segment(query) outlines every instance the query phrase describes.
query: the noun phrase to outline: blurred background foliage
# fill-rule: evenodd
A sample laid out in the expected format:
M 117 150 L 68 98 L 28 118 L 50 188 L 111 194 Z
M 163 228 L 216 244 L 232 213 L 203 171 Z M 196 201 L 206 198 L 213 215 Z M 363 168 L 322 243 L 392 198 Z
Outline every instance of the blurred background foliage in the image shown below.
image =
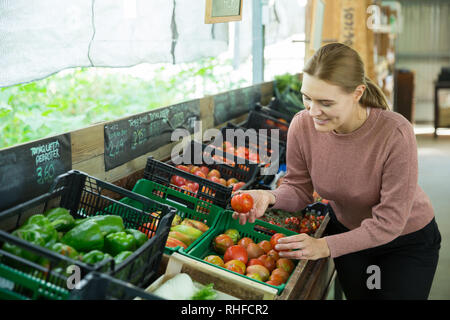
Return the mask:
M 0 149 L 29 141 L 86 127 L 95 123 L 114 120 L 126 116 L 177 103 L 250 85 L 251 81 L 233 73 L 231 60 L 220 60 L 216 58 L 206 58 L 192 63 L 172 65 L 142 65 L 130 68 L 79 68 L 64 70 L 41 80 L 0 89 Z

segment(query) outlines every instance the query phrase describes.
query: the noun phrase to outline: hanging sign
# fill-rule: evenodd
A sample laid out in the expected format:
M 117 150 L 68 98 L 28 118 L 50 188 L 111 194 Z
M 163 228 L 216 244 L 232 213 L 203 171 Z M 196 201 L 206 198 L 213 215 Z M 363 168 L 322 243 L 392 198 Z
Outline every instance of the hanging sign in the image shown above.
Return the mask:
M 242 10 L 243 0 L 206 0 L 205 20 L 205 24 L 223 23 L 233 21 L 242 21 Z

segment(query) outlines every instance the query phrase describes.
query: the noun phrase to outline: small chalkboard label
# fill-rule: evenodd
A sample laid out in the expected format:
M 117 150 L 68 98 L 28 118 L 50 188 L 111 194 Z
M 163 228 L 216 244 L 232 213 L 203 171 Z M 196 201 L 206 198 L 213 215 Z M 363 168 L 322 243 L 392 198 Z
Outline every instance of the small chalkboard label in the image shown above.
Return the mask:
M 243 0 L 206 0 L 205 11 L 205 24 L 221 23 L 233 21 L 238 21 L 242 20 L 242 12 Z
M 231 91 L 220 94 L 214 96 L 214 125 L 217 126 L 242 115 L 249 112 L 256 102 L 260 102 L 261 96 L 261 85 L 256 85 Z
M 70 133 L 46 139 L 45 139 L 0 151 L 0 211 L 31 199 L 44 193 L 48 192 L 51 185 L 57 176 L 72 169 Z
M 171 134 L 175 129 L 180 128 L 188 130 L 191 134 L 194 133 L 194 121 L 199 119 L 200 111 L 200 100 L 197 99 L 133 116 L 106 124 L 104 127 L 105 147 L 105 170 L 107 171 L 119 166 L 149 152 L 153 151 L 167 144 L 171 143 Z

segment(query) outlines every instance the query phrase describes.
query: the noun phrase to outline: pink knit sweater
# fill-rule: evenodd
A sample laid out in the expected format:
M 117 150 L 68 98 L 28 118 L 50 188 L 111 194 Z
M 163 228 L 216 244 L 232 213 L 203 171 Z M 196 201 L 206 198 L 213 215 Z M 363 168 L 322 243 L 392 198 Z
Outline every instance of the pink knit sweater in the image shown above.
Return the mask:
M 312 118 L 306 110 L 298 113 L 293 119 L 289 128 L 287 146 L 287 173 L 283 182 L 276 190 L 272 191 L 276 198 L 276 202 L 273 208 L 294 212 L 313 202 L 313 189 L 321 196 L 329 200 L 338 220 L 351 231 L 325 237 L 329 247 L 332 258 L 385 244 L 400 236 L 419 230 L 429 223 L 435 215 L 430 200 L 418 184 L 418 165 L 416 141 L 412 125 L 401 115 L 395 112 L 372 108 L 368 118 L 360 128 L 348 134 L 338 134 L 333 131 L 325 133 L 316 131 Z

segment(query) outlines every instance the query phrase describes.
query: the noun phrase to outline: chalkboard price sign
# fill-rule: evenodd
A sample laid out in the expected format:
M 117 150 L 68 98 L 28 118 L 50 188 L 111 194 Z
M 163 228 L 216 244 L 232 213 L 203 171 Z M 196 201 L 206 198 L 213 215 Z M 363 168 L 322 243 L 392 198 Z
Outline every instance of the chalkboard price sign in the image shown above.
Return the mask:
M 261 85 L 255 85 L 253 86 L 239 89 L 227 92 L 214 96 L 214 125 L 217 126 L 242 115 L 249 112 L 256 102 L 260 102 L 261 98 Z
M 200 111 L 200 103 L 198 99 L 186 102 L 159 109 L 123 119 L 104 125 L 105 145 L 105 170 L 110 170 L 149 152 L 153 151 L 171 142 L 171 135 L 174 130 L 178 128 L 186 129 L 192 134 L 194 131 L 194 120 L 199 119 Z
M 0 151 L 0 211 L 31 199 L 44 193 L 48 192 L 51 185 L 57 176 L 72 169 L 71 152 L 71 145 L 70 134 L 58 136 L 26 144 Z

